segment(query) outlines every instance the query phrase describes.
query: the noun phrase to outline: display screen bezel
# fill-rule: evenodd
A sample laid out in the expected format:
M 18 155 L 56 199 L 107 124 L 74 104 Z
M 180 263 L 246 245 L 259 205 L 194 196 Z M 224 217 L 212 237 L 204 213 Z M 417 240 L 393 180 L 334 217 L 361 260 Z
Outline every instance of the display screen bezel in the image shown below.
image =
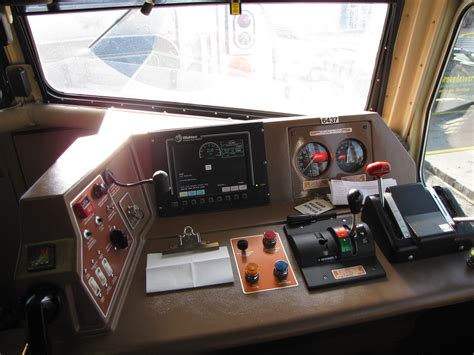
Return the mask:
M 215 142 L 215 138 L 219 137 L 225 140 L 243 140 L 244 148 L 244 156 L 246 168 L 246 179 L 249 186 L 255 186 L 255 177 L 253 167 L 252 149 L 250 133 L 247 131 L 241 131 L 239 132 L 231 132 L 210 134 L 198 135 L 192 135 L 190 139 L 185 139 L 186 136 L 181 136 L 181 139 L 171 138 L 166 139 L 166 149 L 168 164 L 168 169 L 170 178 L 171 192 L 172 195 L 179 199 L 186 199 L 192 196 L 184 197 L 180 197 L 180 189 L 183 185 L 179 181 L 177 168 L 175 162 L 176 159 L 184 159 L 184 157 L 177 157 L 175 148 L 182 144 L 195 145 L 196 151 L 197 153 L 203 144 L 210 142 Z M 198 196 L 206 197 L 220 195 L 221 193 L 214 192 L 212 193 L 207 193 Z M 229 185 L 228 181 L 222 181 L 224 184 Z
M 267 166 L 263 122 L 258 122 L 244 123 L 163 131 L 149 133 L 152 155 L 152 167 L 153 171 L 162 170 L 168 173 L 170 185 L 169 192 L 164 193 L 161 186 L 155 186 L 155 192 L 158 215 L 163 216 L 171 216 L 189 213 L 257 206 L 269 203 L 270 197 L 268 186 Z M 212 140 L 216 141 L 216 137 L 222 137 L 226 140 L 237 139 L 244 139 L 244 145 L 247 183 L 243 190 L 231 191 L 221 193 L 209 190 L 205 195 L 180 197 L 176 179 L 177 175 L 176 169 L 173 163 L 174 156 L 172 150 L 179 140 L 190 140 L 186 144 L 199 140 L 194 149 L 199 150 L 201 144 Z M 221 178 L 216 178 L 211 181 L 214 187 L 223 185 L 214 183 L 219 180 L 230 184 L 233 180 L 226 175 L 226 169 L 216 169 L 216 173 L 222 174 Z

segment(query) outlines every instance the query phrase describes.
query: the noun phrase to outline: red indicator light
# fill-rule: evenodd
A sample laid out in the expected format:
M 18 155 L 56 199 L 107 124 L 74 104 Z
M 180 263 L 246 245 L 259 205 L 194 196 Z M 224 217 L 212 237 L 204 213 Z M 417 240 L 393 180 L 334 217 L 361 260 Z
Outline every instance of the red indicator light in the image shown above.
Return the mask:
M 237 18 L 237 22 L 239 26 L 243 28 L 247 28 L 250 24 L 252 19 L 251 18 L 248 14 L 242 14 Z
M 335 227 L 334 230 L 339 238 L 347 238 L 349 236 L 348 233 L 347 229 L 343 227 Z
M 251 74 L 252 70 L 252 66 L 250 62 L 245 58 L 241 57 L 236 57 L 231 60 L 228 65 L 228 74 L 229 76 L 240 77 L 247 77 Z
M 85 218 L 91 215 L 94 211 L 94 206 L 88 197 L 89 196 L 84 196 L 79 202 L 75 203 L 73 207 L 76 212 L 80 218 Z
M 340 160 L 348 158 L 347 157 L 347 155 L 343 154 L 339 155 L 338 158 Z
M 264 232 L 264 238 L 268 240 L 274 240 L 276 238 L 277 234 L 272 230 L 268 230 Z

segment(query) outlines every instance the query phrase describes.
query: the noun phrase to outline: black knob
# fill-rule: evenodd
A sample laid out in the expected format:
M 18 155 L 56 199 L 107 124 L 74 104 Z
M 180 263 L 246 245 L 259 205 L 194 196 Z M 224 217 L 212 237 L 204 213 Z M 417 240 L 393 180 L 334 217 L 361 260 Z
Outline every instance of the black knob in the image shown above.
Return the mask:
M 125 234 L 119 229 L 113 229 L 110 234 L 110 239 L 113 246 L 118 249 L 124 249 L 128 247 L 128 240 Z
M 245 253 L 245 252 L 248 247 L 248 241 L 244 239 L 240 239 L 242 240 L 238 240 L 237 244 L 237 248 L 243 252 L 241 253 Z
M 349 192 L 347 197 L 350 210 L 353 215 L 360 213 L 362 206 L 363 198 L 363 194 L 357 189 L 351 189 Z
M 169 192 L 171 188 L 168 174 L 164 171 L 160 170 L 154 173 L 152 178 L 154 185 L 154 187 L 158 196 L 166 196 Z
M 108 188 L 106 184 L 102 183 L 98 184 L 96 184 L 94 185 L 92 190 L 93 194 L 96 198 L 99 198 L 107 194 Z

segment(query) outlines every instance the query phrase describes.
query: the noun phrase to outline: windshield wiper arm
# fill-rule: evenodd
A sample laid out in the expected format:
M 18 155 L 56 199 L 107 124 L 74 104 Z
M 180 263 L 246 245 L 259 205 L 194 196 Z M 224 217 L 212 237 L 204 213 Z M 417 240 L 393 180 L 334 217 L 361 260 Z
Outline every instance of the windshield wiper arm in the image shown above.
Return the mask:
M 101 34 L 88 45 L 88 47 L 89 49 L 95 45 L 99 41 L 116 26 L 120 23 L 131 13 L 132 9 L 129 9 L 122 15 Z

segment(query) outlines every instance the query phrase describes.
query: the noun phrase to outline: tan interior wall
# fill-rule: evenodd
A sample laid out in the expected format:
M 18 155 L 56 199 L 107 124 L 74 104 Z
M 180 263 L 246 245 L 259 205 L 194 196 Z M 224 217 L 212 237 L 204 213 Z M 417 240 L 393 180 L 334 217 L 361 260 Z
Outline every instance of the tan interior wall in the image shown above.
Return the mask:
M 415 161 L 419 161 L 422 147 L 424 128 L 428 119 L 430 100 L 433 93 L 437 88 L 437 79 L 440 73 L 444 70 L 443 65 L 443 60 L 448 54 L 450 50 L 450 40 L 455 34 L 457 30 L 457 23 L 465 8 L 474 4 L 474 0 L 455 1 L 459 4 L 456 8 L 450 7 L 449 12 L 445 16 L 445 23 L 442 30 L 442 37 L 445 41 L 438 41 L 436 48 L 433 54 L 434 61 L 433 65 L 430 69 L 430 74 L 425 84 L 425 90 L 426 94 L 423 101 L 417 108 L 413 116 L 413 121 L 408 134 L 408 141 L 411 147 L 411 154 Z

